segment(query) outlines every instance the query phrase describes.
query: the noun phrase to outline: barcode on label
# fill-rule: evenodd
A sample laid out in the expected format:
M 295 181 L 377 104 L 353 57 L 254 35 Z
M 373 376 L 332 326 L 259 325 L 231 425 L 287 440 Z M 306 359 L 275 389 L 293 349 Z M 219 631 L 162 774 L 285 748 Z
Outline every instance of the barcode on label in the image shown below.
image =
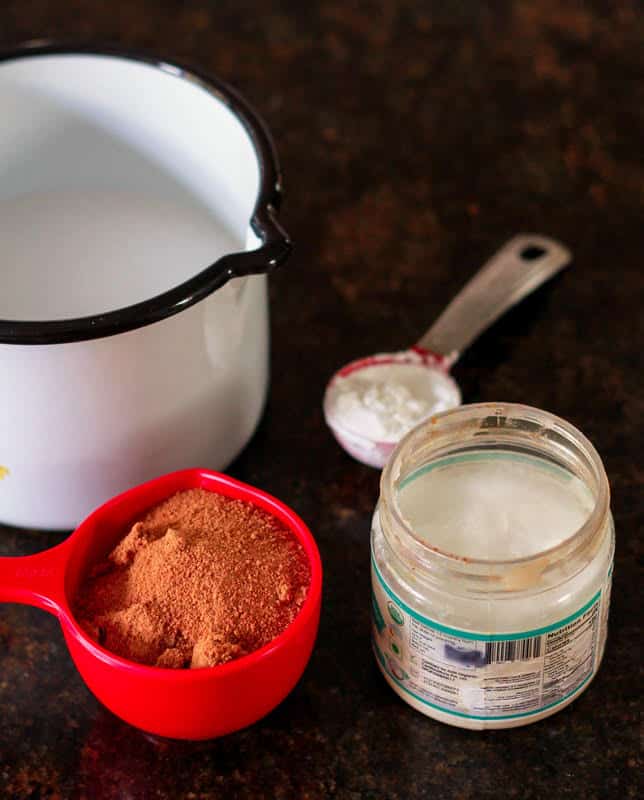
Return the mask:
M 486 642 L 486 663 L 489 664 L 501 662 L 507 662 L 529 660 L 541 656 L 541 646 L 542 636 L 537 636 L 531 638 L 512 640 Z

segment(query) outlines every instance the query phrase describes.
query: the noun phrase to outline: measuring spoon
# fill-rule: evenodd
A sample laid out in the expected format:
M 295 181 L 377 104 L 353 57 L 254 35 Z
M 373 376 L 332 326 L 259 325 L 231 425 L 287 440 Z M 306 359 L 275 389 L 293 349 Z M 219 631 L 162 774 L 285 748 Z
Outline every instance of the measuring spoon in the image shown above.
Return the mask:
M 449 371 L 469 345 L 498 318 L 566 266 L 571 260 L 571 252 L 559 242 L 541 235 L 521 234 L 511 239 L 472 277 L 423 336 L 409 350 L 378 354 L 350 362 L 333 375 L 326 388 L 323 404 L 325 419 L 340 445 L 357 460 L 374 467 L 383 467 L 397 443 L 410 429 L 427 417 L 461 404 L 461 391 Z M 403 387 L 396 377 L 406 380 Z

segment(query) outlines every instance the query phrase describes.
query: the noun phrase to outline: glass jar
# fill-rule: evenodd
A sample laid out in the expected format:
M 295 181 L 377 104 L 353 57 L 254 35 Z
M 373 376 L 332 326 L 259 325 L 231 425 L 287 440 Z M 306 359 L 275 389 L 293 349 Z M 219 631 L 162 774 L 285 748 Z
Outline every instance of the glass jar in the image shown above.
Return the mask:
M 428 716 L 456 726 L 475 729 L 517 727 L 551 715 L 568 704 L 586 688 L 600 665 L 606 638 L 614 546 L 614 528 L 609 506 L 609 487 L 602 463 L 592 444 L 573 426 L 546 411 L 515 404 L 483 404 L 464 406 L 432 417 L 409 433 L 397 446 L 381 476 L 381 493 L 373 519 L 371 546 L 372 572 L 373 648 L 387 683 L 408 703 Z M 486 541 L 476 541 L 476 532 L 462 540 L 456 553 L 432 540 L 432 530 L 444 492 L 432 501 L 428 492 L 417 490 L 413 523 L 404 514 L 401 501 L 412 482 L 437 475 L 455 498 L 469 469 L 485 495 L 487 469 L 523 476 L 525 491 L 537 493 L 530 504 L 509 485 L 498 519 L 511 520 L 514 512 L 532 514 L 533 534 L 525 553 L 500 559 L 498 549 L 490 559 L 481 550 L 493 536 L 496 516 L 486 518 Z M 579 527 L 559 531 L 538 488 L 544 480 L 563 501 L 583 499 L 586 510 Z M 470 516 L 475 522 L 480 509 L 474 501 Z

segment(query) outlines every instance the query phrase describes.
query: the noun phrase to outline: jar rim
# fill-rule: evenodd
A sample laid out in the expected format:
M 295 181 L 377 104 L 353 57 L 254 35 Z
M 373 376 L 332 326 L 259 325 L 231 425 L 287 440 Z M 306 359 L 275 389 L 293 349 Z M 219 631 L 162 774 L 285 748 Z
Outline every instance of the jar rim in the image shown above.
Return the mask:
M 584 545 L 603 525 L 608 517 L 610 497 L 609 485 L 602 461 L 596 449 L 585 435 L 569 422 L 548 411 L 522 404 L 501 402 L 486 402 L 465 405 L 434 415 L 410 431 L 398 444 L 388 461 L 382 473 L 380 483 L 380 493 L 396 526 L 423 556 L 433 559 L 439 558 L 446 566 L 453 565 L 491 568 L 497 565 L 500 569 L 524 565 L 539 559 L 548 558 L 573 551 Z M 416 534 L 402 513 L 395 490 L 397 482 L 401 479 L 403 461 L 421 441 L 434 438 L 446 426 L 462 433 L 484 430 L 482 425 L 473 423 L 496 418 L 500 420 L 508 417 L 528 420 L 539 423 L 541 431 L 554 430 L 560 432 L 586 456 L 597 483 L 597 489 L 592 510 L 582 525 L 570 535 L 551 547 L 528 555 L 509 559 L 471 557 L 450 552 L 435 546 Z M 464 443 L 469 439 L 467 435 L 460 440 Z

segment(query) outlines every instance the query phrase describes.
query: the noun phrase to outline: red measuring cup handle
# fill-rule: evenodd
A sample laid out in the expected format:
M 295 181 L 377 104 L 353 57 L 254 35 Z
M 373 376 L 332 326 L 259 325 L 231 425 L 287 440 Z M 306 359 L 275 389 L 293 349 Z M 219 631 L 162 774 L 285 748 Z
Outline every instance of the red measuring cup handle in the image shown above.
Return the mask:
M 64 586 L 65 570 L 69 552 L 68 539 L 60 544 L 40 553 L 29 556 L 0 558 L 0 602 L 12 602 L 36 606 L 58 616 L 61 608 L 65 603 L 65 590 Z

